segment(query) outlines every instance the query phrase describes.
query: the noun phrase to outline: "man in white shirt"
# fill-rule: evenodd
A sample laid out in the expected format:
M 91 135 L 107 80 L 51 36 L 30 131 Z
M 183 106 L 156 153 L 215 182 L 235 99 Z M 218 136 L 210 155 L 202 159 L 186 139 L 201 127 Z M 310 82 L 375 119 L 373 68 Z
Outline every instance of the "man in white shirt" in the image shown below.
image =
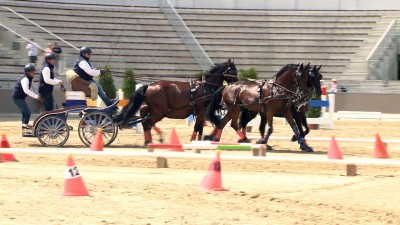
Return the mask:
M 52 86 L 59 84 L 63 84 L 63 81 L 55 78 L 54 70 L 54 66 L 56 59 L 56 55 L 53 53 L 47 53 L 45 56 L 45 62 L 43 65 L 40 76 L 39 85 L 39 93 L 41 97 L 43 100 L 45 111 L 50 111 L 54 109 L 54 104 L 53 94 L 54 87 Z
M 33 79 L 35 75 L 35 66 L 29 64 L 25 66 L 24 70 L 24 74 L 16 81 L 13 92 L 12 97 L 13 100 L 16 105 L 22 114 L 22 128 L 25 129 L 30 129 L 33 127 L 29 125 L 30 115 L 31 117 L 31 112 L 25 100 L 26 97 L 29 96 L 39 101 L 41 101 L 41 100 L 40 96 L 36 93 L 36 90 L 33 83 Z
M 76 61 L 74 66 L 74 70 L 79 76 L 81 78 L 91 83 L 95 83 L 98 89 L 98 94 L 99 96 L 107 106 L 111 106 L 114 102 L 108 98 L 108 97 L 103 90 L 101 85 L 92 78 L 101 75 L 103 75 L 107 72 L 104 70 L 100 70 L 94 69 L 91 65 L 89 61 L 92 53 L 91 49 L 85 46 L 80 49 L 80 55 L 78 59 Z
M 31 64 L 36 65 L 37 57 L 37 52 L 38 54 L 37 48 L 37 44 L 35 43 L 33 37 L 31 40 L 32 42 L 27 44 L 26 47 L 27 50 L 28 48 L 28 53 L 29 61 Z

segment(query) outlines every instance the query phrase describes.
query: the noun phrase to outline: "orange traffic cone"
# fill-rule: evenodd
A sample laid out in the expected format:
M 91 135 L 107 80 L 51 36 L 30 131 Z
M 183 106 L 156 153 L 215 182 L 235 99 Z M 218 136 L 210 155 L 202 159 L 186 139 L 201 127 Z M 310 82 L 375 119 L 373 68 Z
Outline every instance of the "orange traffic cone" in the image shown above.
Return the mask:
M 90 150 L 97 151 L 103 151 L 103 146 L 102 129 L 100 128 L 98 128 L 94 138 L 91 144 L 90 149 Z
M 0 153 L 0 162 L 10 162 L 8 161 L 18 162 L 14 156 L 13 154 Z M 2 138 L 0 145 L 0 148 L 10 148 L 10 146 L 5 134 L 4 135 L 3 133 Z
M 175 129 L 176 128 L 172 128 L 170 136 L 170 139 L 169 144 L 174 144 L 179 145 L 181 144 L 178 137 L 176 132 Z M 183 151 L 183 150 L 182 146 L 168 150 L 171 151 Z
M 389 158 L 386 148 L 385 144 L 382 141 L 378 133 L 376 134 L 375 143 L 375 152 L 374 157 L 377 158 Z
M 64 196 L 89 196 L 89 194 L 84 184 L 80 173 L 77 167 L 74 162 L 72 155 L 68 156 L 67 166 L 64 178 L 65 179 L 64 186 Z
M 220 158 L 220 151 L 218 151 L 217 150 L 215 159 L 212 161 L 205 176 L 202 181 L 200 186 L 205 189 L 209 190 L 218 191 L 222 191 L 227 190 L 222 187 L 221 167 Z
M 341 153 L 341 151 L 336 141 L 334 136 L 332 136 L 332 138 L 330 142 L 330 145 L 328 153 L 328 159 L 343 159 L 343 157 Z

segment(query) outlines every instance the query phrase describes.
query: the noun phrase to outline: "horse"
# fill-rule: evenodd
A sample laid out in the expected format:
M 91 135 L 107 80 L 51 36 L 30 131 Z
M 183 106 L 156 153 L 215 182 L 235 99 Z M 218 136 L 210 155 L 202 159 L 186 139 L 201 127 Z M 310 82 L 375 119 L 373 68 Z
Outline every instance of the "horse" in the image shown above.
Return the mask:
M 293 103 L 302 101 L 308 94 L 307 84 L 308 80 L 309 72 L 303 65 L 287 64 L 275 75 L 274 79 L 267 82 L 265 81 L 259 82 L 247 81 L 237 82 L 228 86 L 219 88 L 214 94 L 213 98 L 206 111 L 206 116 L 215 126 L 215 136 L 214 141 L 219 141 L 221 137 L 222 131 L 227 122 L 231 120 L 231 127 L 236 131 L 239 136 L 239 142 L 248 142 L 247 138 L 240 130 L 238 124 L 238 119 L 242 106 L 250 110 L 264 114 L 267 120 L 269 128 L 267 134 L 262 140 L 261 144 L 267 144 L 269 137 L 273 131 L 273 116 L 280 113 L 284 116 L 295 134 L 301 150 L 307 152 L 313 152 L 312 148 L 308 146 L 304 139 L 300 135 L 299 130 L 293 119 L 290 109 Z M 221 121 L 215 114 L 216 110 L 221 109 L 221 101 L 228 111 Z
M 310 130 L 307 123 L 306 113 L 308 106 L 308 102 L 310 98 L 313 95 L 317 96 L 321 96 L 322 93 L 321 88 L 321 81 L 323 77 L 320 72 L 321 66 L 317 67 L 318 66 L 308 67 L 308 64 L 305 68 L 309 68 L 309 78 L 307 83 L 307 87 L 310 93 L 308 97 L 304 99 L 306 104 L 300 105 L 300 107 L 293 104 L 291 107 L 291 112 L 297 126 L 298 126 L 300 135 L 304 138 L 308 134 Z M 240 115 L 239 123 L 243 133 L 245 133 L 247 124 L 253 119 L 257 116 L 257 112 L 252 112 L 246 108 L 242 108 L 242 111 Z M 263 139 L 265 134 L 266 119 L 264 115 L 260 114 L 261 118 L 259 129 L 261 135 L 261 139 Z M 293 142 L 297 140 L 296 136 L 294 134 L 291 139 Z M 305 130 L 302 129 L 304 125 Z
M 238 81 L 238 71 L 233 61 L 230 58 L 228 61 L 214 66 L 205 74 L 205 81 L 193 81 L 189 82 L 167 81 L 161 80 L 148 85 L 144 85 L 132 94 L 127 105 L 123 108 L 119 114 L 114 117 L 114 123 L 118 124 L 121 128 L 125 127 L 139 110 L 145 138 L 145 145 L 152 143 L 151 128 L 165 117 L 175 119 L 184 119 L 192 114 L 196 119 L 193 132 L 191 137 L 191 141 L 196 140 L 196 136 L 200 141 L 202 138 L 203 129 L 205 118 L 205 110 L 211 99 L 214 93 L 225 81 L 229 84 Z

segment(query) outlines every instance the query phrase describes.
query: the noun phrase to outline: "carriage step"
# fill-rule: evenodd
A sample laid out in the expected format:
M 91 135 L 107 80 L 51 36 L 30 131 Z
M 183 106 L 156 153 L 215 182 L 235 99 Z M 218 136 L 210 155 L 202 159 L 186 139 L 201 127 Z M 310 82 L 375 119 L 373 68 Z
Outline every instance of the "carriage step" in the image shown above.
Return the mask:
M 33 131 L 27 130 L 26 130 L 22 132 L 22 137 L 35 137 L 32 132 Z

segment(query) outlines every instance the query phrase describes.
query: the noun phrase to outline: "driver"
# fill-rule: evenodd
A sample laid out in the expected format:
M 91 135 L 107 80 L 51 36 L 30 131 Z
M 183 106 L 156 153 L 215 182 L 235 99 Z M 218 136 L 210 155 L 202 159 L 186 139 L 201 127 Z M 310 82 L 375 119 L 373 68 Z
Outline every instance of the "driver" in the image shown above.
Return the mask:
M 98 94 L 99 96 L 107 106 L 113 105 L 113 101 L 108 98 L 108 97 L 103 90 L 101 85 L 96 81 L 92 78 L 101 75 L 103 75 L 107 72 L 104 70 L 100 70 L 94 69 L 91 65 L 89 61 L 91 57 L 92 51 L 89 47 L 85 46 L 80 49 L 80 55 L 78 59 L 76 61 L 74 67 L 74 71 L 78 74 L 80 78 L 89 82 L 92 83 L 96 84 L 96 85 L 98 89 Z

